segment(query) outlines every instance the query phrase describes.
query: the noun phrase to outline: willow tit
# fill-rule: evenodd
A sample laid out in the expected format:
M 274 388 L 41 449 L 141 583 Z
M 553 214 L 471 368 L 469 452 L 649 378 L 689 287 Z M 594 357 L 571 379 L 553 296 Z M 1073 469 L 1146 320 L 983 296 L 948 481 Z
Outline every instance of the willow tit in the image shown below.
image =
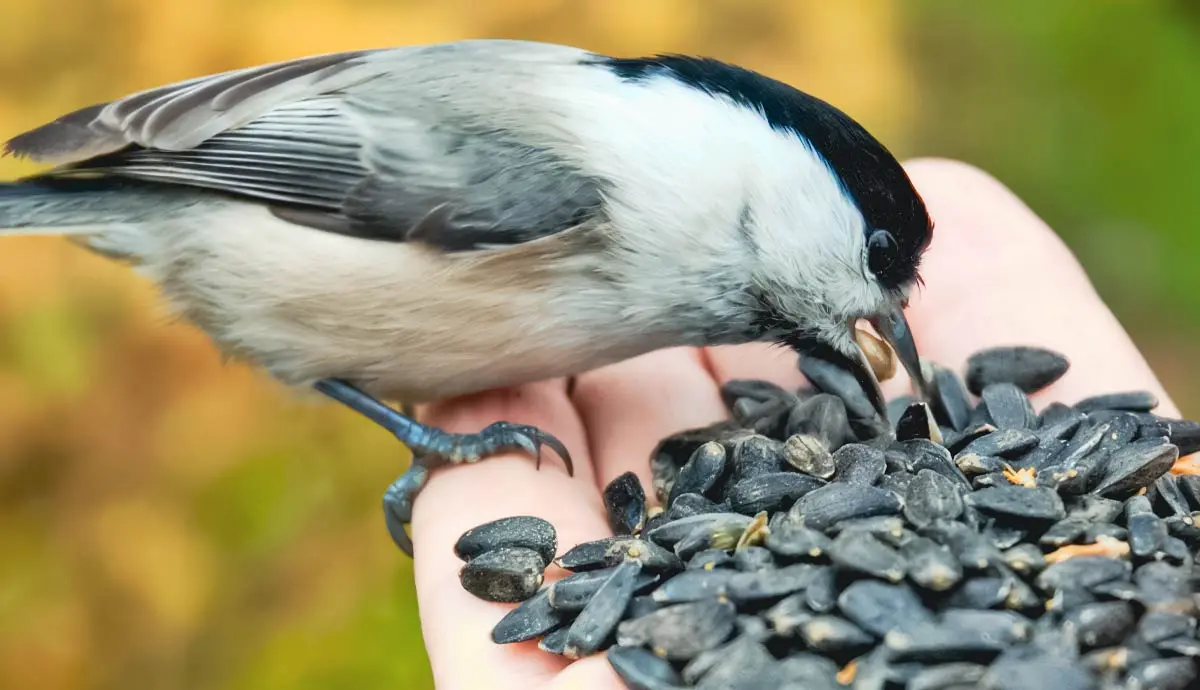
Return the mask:
M 626 59 L 563 46 L 517 41 L 475 41 L 322 55 L 192 79 L 77 110 L 9 140 L 5 152 L 54 165 L 48 172 L 0 186 L 0 234 L 61 234 L 102 255 L 125 261 L 158 285 L 175 312 L 204 330 L 225 354 L 258 364 L 285 385 L 314 388 L 379 422 L 413 450 L 415 463 L 387 492 L 384 511 L 394 540 L 411 555 L 405 524 L 430 468 L 513 450 L 555 449 L 571 471 L 569 456 L 557 438 L 536 428 L 500 421 L 476 434 L 452 434 L 419 423 L 379 401 L 416 403 L 577 373 L 665 347 L 778 342 L 852 371 L 882 415 L 880 388 L 854 337 L 856 320 L 867 318 L 893 347 L 919 389 L 925 384 L 903 310 L 933 229 L 926 208 L 898 161 L 858 123 L 828 103 L 765 76 L 717 60 L 673 55 Z

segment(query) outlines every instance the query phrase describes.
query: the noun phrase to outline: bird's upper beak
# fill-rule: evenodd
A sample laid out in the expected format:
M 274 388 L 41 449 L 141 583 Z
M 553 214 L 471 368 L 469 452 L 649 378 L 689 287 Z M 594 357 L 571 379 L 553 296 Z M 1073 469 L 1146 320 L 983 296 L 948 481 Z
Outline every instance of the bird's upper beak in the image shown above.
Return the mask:
M 808 341 L 799 350 L 825 360 L 852 375 L 866 395 L 871 405 L 882 419 L 887 419 L 886 403 L 878 379 L 870 362 L 858 342 L 855 325 L 852 320 L 846 324 L 845 335 L 837 336 L 835 342 Z M 895 303 L 887 311 L 868 319 L 873 327 L 895 352 L 922 397 L 928 399 L 928 386 L 923 374 L 917 349 L 900 303 Z
M 879 334 L 892 348 L 906 370 L 917 391 L 922 398 L 929 399 L 929 387 L 924 375 L 916 346 L 901 303 L 893 303 L 887 311 L 868 319 Z

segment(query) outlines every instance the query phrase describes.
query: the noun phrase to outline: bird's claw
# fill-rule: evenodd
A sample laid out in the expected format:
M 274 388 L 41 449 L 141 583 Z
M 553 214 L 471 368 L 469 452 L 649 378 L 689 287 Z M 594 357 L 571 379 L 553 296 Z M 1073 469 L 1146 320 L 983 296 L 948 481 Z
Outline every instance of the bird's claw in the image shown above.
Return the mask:
M 413 557 L 413 544 L 405 528 L 411 521 L 415 498 L 428 479 L 431 468 L 449 464 L 475 463 L 488 457 L 511 451 L 522 451 L 534 457 L 536 467 L 540 468 L 542 446 L 553 449 L 562 459 L 569 475 L 573 476 L 573 463 L 565 446 L 559 439 L 531 425 L 521 425 L 508 422 L 495 422 L 476 434 L 452 434 L 428 427 L 424 429 L 424 438 L 417 440 L 398 433 L 397 437 L 414 451 L 414 461 L 410 468 L 389 487 L 384 496 L 383 503 L 386 526 L 393 540 L 404 553 Z

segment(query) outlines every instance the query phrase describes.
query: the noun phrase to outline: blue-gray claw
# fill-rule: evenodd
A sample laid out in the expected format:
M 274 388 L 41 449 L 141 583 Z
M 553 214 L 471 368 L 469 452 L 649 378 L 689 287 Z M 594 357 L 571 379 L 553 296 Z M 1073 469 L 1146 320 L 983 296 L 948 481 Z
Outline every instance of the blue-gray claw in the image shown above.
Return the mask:
M 510 451 L 523 451 L 535 457 L 536 466 L 540 468 L 542 446 L 549 447 L 561 457 L 569 475 L 573 475 L 573 464 L 565 445 L 555 437 L 529 425 L 521 425 L 508 422 L 497 422 L 474 434 L 451 433 L 420 423 L 382 403 L 346 381 L 335 379 L 322 379 L 314 385 L 317 390 L 366 416 L 390 431 L 413 452 L 413 465 L 389 487 L 384 496 L 383 503 L 387 527 L 393 539 L 404 552 L 412 557 L 412 542 L 405 529 L 412 516 L 413 501 L 429 477 L 429 470 L 445 464 L 474 463 L 487 457 Z
M 389 486 L 383 497 L 383 507 L 386 526 L 391 537 L 398 547 L 411 558 L 413 554 L 413 544 L 405 528 L 411 521 L 415 496 L 427 481 L 429 474 L 429 469 L 415 460 L 410 468 Z

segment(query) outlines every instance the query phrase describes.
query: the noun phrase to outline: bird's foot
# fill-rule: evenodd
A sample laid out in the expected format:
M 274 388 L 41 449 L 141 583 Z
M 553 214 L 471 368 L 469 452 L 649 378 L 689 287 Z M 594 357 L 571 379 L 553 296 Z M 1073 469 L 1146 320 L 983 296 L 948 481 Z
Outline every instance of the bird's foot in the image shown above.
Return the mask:
M 475 463 L 488 457 L 512 451 L 522 451 L 534 457 L 536 466 L 540 467 L 542 446 L 549 447 L 563 460 L 569 475 L 573 475 L 573 465 L 566 447 L 559 439 L 532 426 L 501 421 L 492 424 L 479 432 L 471 434 L 452 433 L 420 423 L 396 411 L 351 385 L 337 380 L 322 380 L 315 385 L 318 390 L 370 418 L 389 430 L 413 452 L 412 466 L 388 488 L 383 499 L 385 520 L 389 533 L 399 548 L 411 557 L 413 553 L 412 542 L 405 528 L 411 521 L 415 498 L 426 482 L 431 470 L 447 464 Z

